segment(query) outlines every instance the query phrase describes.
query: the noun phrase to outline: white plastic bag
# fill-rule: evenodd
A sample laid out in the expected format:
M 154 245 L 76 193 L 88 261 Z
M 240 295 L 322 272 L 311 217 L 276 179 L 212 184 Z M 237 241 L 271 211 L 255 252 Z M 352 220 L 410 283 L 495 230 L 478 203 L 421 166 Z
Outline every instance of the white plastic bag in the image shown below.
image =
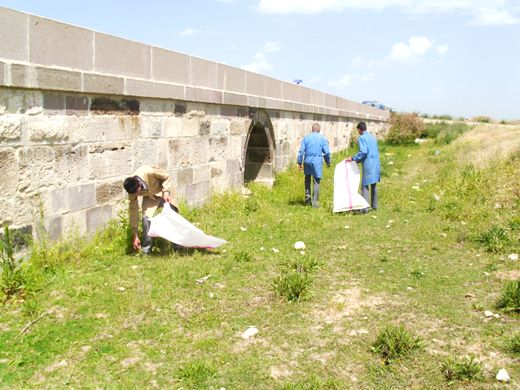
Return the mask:
M 165 203 L 162 212 L 158 215 L 152 218 L 149 233 L 150 237 L 161 237 L 176 244 L 186 247 L 197 248 L 215 248 L 223 244 L 227 243 L 227 241 L 219 238 L 207 235 L 204 232 L 193 225 L 179 214 L 172 210 L 169 203 Z
M 360 172 L 357 163 L 344 160 L 336 165 L 334 176 L 334 189 L 333 212 L 340 212 L 364 209 L 370 207 L 367 202 L 358 192 L 360 181 Z

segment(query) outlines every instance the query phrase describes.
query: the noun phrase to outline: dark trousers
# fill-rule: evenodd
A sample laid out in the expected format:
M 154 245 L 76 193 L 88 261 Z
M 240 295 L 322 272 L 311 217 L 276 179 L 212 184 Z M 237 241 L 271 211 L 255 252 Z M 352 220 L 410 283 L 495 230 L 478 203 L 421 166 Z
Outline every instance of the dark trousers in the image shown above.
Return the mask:
M 313 182 L 313 188 L 312 199 L 311 196 L 311 175 L 305 175 L 305 203 L 308 204 L 312 204 L 313 208 L 318 206 L 319 193 L 320 181 L 322 179 L 312 176 Z
M 378 183 L 373 183 L 375 184 L 370 184 L 370 200 L 369 197 L 369 185 L 363 186 L 362 186 L 361 190 L 361 194 L 365 200 L 369 203 L 372 209 L 376 210 L 378 206 L 377 186 L 375 185 Z

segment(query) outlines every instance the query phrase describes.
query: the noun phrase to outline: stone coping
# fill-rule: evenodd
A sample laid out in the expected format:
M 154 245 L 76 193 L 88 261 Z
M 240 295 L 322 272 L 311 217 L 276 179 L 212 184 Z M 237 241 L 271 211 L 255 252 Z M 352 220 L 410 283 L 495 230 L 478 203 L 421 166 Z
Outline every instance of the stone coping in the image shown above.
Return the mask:
M 117 37 L 68 24 L 0 7 L 0 86 L 63 91 L 171 99 L 243 106 L 341 116 L 387 121 L 389 117 L 389 112 L 326 93 L 201 58 Z

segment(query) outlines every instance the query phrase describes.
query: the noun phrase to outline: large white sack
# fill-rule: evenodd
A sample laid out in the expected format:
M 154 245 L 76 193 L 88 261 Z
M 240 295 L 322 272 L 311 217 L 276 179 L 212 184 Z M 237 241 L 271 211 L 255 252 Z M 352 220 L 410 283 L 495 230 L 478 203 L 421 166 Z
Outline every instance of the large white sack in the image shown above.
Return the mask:
M 150 237 L 161 237 L 176 244 L 186 247 L 199 248 L 215 248 L 223 244 L 227 243 L 227 241 L 219 238 L 207 235 L 204 232 L 193 225 L 179 214 L 172 210 L 169 204 L 165 202 L 162 212 L 151 219 L 151 225 L 149 231 Z
M 333 212 L 342 212 L 346 211 L 364 209 L 370 207 L 367 202 L 358 192 L 360 181 L 360 172 L 357 163 L 344 160 L 336 165 L 334 176 L 334 191 Z

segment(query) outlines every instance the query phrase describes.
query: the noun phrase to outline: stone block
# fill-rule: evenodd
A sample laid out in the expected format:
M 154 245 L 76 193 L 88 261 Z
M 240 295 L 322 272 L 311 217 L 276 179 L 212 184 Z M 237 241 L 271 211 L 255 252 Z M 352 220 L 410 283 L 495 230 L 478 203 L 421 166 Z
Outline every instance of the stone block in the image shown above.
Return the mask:
M 242 154 L 243 154 L 245 141 L 242 136 L 231 136 L 230 139 L 230 149 L 229 153 L 230 157 L 237 158 L 241 158 Z
M 63 215 L 63 227 L 64 227 L 62 235 L 65 238 L 72 235 L 83 235 L 87 232 L 86 219 L 86 210 L 78 210 L 80 211 L 71 212 Z
M 150 81 L 142 80 L 126 79 L 126 95 L 162 98 L 169 99 L 176 99 L 185 100 L 185 93 L 184 86 L 172 84 L 154 82 Z
M 224 136 L 213 137 L 209 138 L 209 147 L 208 154 L 209 162 L 222 160 L 227 158 L 229 154 L 228 147 L 228 138 Z
M 49 93 L 43 92 L 43 106 L 46 114 L 53 114 L 62 113 L 65 109 L 65 95 L 61 94 L 53 93 Z
M 249 96 L 248 94 L 247 99 L 247 105 L 250 107 L 259 107 L 259 98 L 256 96 Z
M 2 177 L 2 192 L 4 196 L 12 195 L 16 193 L 19 181 L 19 170 L 17 158 L 15 153 L 15 149 L 11 148 L 0 148 L 0 177 Z
M 284 108 L 283 104 L 288 102 L 284 102 L 279 100 L 270 99 L 266 99 L 265 106 L 265 108 L 272 110 L 280 110 Z M 288 104 L 293 104 L 291 103 L 290 103 Z
M 310 104 L 312 103 L 311 98 L 312 92 L 313 90 L 309 88 L 303 86 L 299 86 L 300 90 L 300 97 L 299 102 L 306 104 Z
M 28 32 L 29 15 L 5 8 L 0 7 L 0 58 L 4 58 L 13 61 L 29 61 L 29 44 L 27 30 Z
M 134 172 L 136 170 L 143 165 L 157 165 L 157 153 L 156 140 L 149 139 L 147 140 L 142 139 L 134 141 L 132 148 L 132 168 Z
M 178 169 L 176 173 L 176 185 L 178 186 L 185 187 L 191 185 L 193 182 L 193 170 L 190 166 L 190 168 Z
M 204 182 L 197 183 L 187 186 L 185 189 L 185 200 L 188 205 L 195 206 L 199 206 L 203 204 L 209 198 L 210 194 L 210 184 L 209 180 Z
M 186 87 L 186 100 L 190 101 L 203 102 L 208 103 L 221 104 L 223 99 L 223 95 L 222 91 L 209 90 L 200 88 L 190 87 Z
M 186 85 L 190 83 L 190 57 L 187 55 L 156 47 L 152 47 L 152 78 L 155 80 L 176 83 Z
M 246 71 L 246 93 L 249 94 L 259 96 L 265 96 L 265 77 L 261 75 Z
M 229 176 L 235 175 L 241 172 L 242 171 L 241 167 L 240 160 L 235 158 L 236 159 L 228 159 L 226 162 L 226 174 Z
M 314 105 L 319 106 L 321 107 L 325 105 L 325 95 L 323 92 L 315 90 L 312 90 L 311 93 L 311 104 Z
M 61 216 L 52 216 L 54 217 L 47 218 L 45 222 L 45 229 L 48 237 L 52 240 L 58 240 L 62 237 L 63 231 L 63 217 Z
M 294 103 L 292 102 L 288 102 L 284 101 L 282 105 L 282 109 L 285 110 L 290 111 L 294 111 Z
M 265 77 L 265 96 L 270 97 L 276 99 L 281 99 L 282 97 L 282 81 L 269 77 Z
M 226 117 L 237 117 L 238 115 L 238 110 L 237 106 L 233 106 L 231 105 L 229 106 L 225 105 L 220 107 L 220 115 Z
M 215 62 L 192 56 L 190 58 L 190 84 L 195 87 L 200 87 L 207 88 L 218 89 L 219 85 L 218 80 L 218 64 Z
M 58 187 L 49 191 L 46 195 L 46 208 L 49 214 L 61 214 L 94 207 L 96 204 L 96 197 L 95 184 L 91 183 L 87 184 L 72 186 L 66 186 Z
M 223 177 L 225 172 L 226 172 L 226 166 L 227 162 L 223 160 L 216 162 L 210 163 L 210 169 L 211 177 L 212 179 L 216 178 Z
M 166 116 L 172 115 L 175 111 L 175 107 L 176 101 L 157 99 L 150 99 L 140 98 L 140 110 L 142 114 L 152 114 L 150 115 L 156 114 Z
M 285 100 L 296 102 L 300 102 L 301 91 L 302 87 L 298 85 L 286 82 L 282 82 L 282 99 Z
M 45 118 L 38 117 L 28 118 L 27 121 L 27 126 L 29 137 L 31 142 L 37 142 L 39 143 L 44 142 L 48 143 L 63 142 L 67 140 L 70 132 L 66 118 L 62 116 L 52 116 Z
M 205 164 L 203 165 L 199 165 L 195 166 L 192 168 L 193 176 L 193 183 L 197 183 L 201 182 L 208 181 L 211 179 L 211 168 L 209 164 Z
M 190 162 L 192 165 L 203 164 L 208 162 L 209 150 L 209 137 L 197 137 L 199 138 L 194 138 L 190 140 Z
M 68 91 L 81 91 L 81 73 L 73 71 L 69 71 L 60 69 L 55 69 L 40 67 L 36 67 L 18 64 L 11 64 L 11 86 L 26 88 Z
M 218 89 L 232 92 L 245 93 L 246 87 L 246 73 L 244 70 L 226 65 L 222 64 L 218 64 Z
M 223 104 L 229 105 L 242 106 L 246 106 L 247 104 L 247 95 L 241 94 L 232 93 L 228 92 L 224 92 L 223 97 Z
M 93 144 L 89 146 L 88 165 L 93 178 L 100 179 L 116 177 L 120 177 L 123 175 L 129 175 L 133 172 L 132 149 L 128 143 L 106 143 L 104 144 Z
M 66 115 L 74 115 L 83 116 L 88 114 L 89 103 L 89 99 L 85 96 L 77 95 L 67 95 L 65 100 L 66 110 Z
M 87 181 L 91 178 L 91 173 L 86 162 L 88 158 L 88 145 L 81 145 L 67 144 L 60 146 L 56 146 L 53 148 L 55 153 L 54 172 L 59 179 L 59 183 L 74 184 Z
M 122 95 L 124 91 L 124 79 L 119 77 L 108 76 L 98 75 L 99 74 L 83 73 L 83 92 L 90 93 L 98 93 L 107 94 Z
M 94 68 L 96 72 L 114 74 L 124 76 L 137 77 L 147 79 L 151 79 L 151 47 L 147 45 L 101 33 L 95 32 L 95 59 Z
M 20 143 L 22 136 L 22 122 L 18 116 L 12 116 L 6 115 L 0 117 L 0 144 L 9 143 Z
M 164 138 L 159 138 L 157 141 L 157 156 L 158 165 L 162 167 L 168 167 L 169 165 L 169 140 Z
M 22 148 L 18 150 L 18 157 L 20 172 L 18 187 L 18 191 L 29 193 L 34 191 L 38 191 L 41 187 L 46 187 L 53 184 L 57 181 L 54 170 L 55 152 L 53 148 L 49 146 L 38 146 L 36 147 Z
M 103 206 L 97 207 L 90 209 L 86 211 L 86 228 L 88 233 L 95 233 L 99 229 L 105 227 L 112 217 L 112 207 L 109 205 L 105 205 Z
M 210 134 L 211 125 L 211 121 L 210 119 L 200 120 L 199 135 L 202 136 L 206 136 Z
M 336 107 L 336 98 L 334 95 L 326 94 L 325 95 L 325 106 L 331 109 L 337 108 Z M 333 115 L 332 113 L 331 115 Z
M 157 138 L 161 136 L 162 130 L 162 117 L 145 117 L 141 119 L 141 136 L 147 138 Z
M 30 62 L 50 66 L 57 66 L 89 71 L 93 69 L 93 58 L 94 50 L 93 41 L 94 33 L 93 31 L 71 25 L 50 20 L 31 15 L 29 22 L 29 36 L 30 50 L 29 54 Z
M 0 86 L 5 86 L 6 84 L 5 75 L 5 71 L 7 67 L 5 63 L 1 62 L 0 63 Z
M 230 124 L 230 131 L 231 135 L 241 135 L 246 134 L 247 129 L 246 124 L 246 120 L 242 119 L 237 119 L 239 120 L 232 120 Z
M 227 119 L 212 119 L 210 122 L 210 135 L 214 136 L 218 136 L 225 135 L 229 134 L 229 120 Z

